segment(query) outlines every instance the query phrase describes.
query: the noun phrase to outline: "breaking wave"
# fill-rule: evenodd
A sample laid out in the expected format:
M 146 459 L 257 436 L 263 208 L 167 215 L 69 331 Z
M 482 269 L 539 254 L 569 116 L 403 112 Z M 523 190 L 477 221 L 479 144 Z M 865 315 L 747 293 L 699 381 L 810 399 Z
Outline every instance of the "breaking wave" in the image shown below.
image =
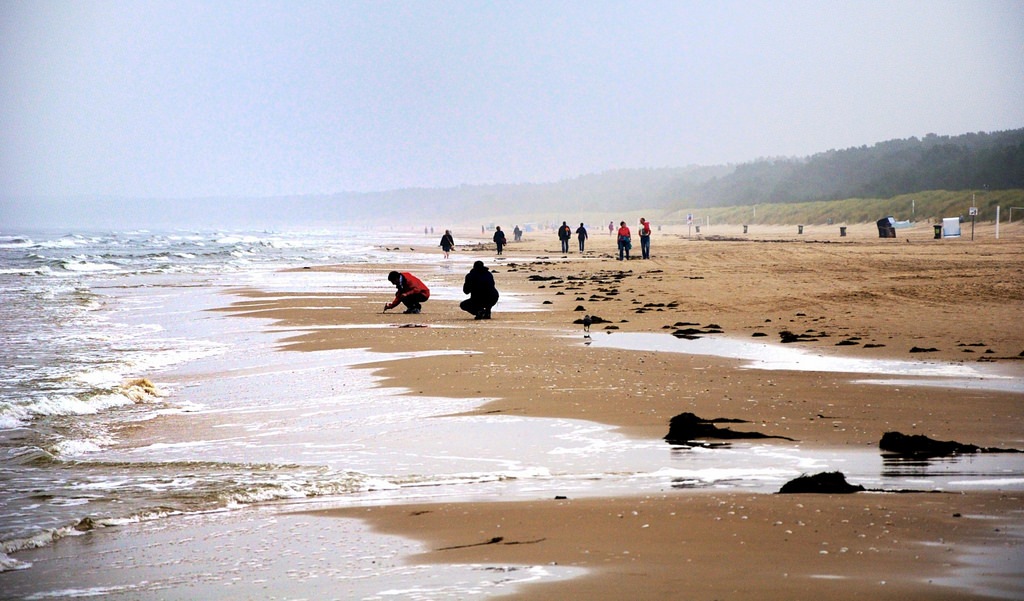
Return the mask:
M 10 429 L 24 426 L 41 417 L 87 415 L 94 415 L 109 409 L 153 402 L 167 395 L 147 379 L 142 378 L 128 382 L 113 389 L 90 394 L 63 394 L 41 395 L 20 401 L 6 400 L 0 401 L 0 429 Z

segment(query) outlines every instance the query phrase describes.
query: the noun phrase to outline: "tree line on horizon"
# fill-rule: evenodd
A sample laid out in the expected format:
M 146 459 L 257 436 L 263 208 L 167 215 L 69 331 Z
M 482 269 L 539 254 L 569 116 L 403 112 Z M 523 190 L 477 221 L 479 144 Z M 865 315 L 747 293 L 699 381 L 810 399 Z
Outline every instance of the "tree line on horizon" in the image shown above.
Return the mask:
M 981 132 L 952 136 L 929 134 L 921 138 L 894 139 L 867 146 L 828 151 L 801 158 L 764 158 L 738 165 L 690 166 L 679 168 L 619 169 L 551 183 L 525 184 L 464 185 L 457 188 L 397 190 L 360 195 L 372 205 L 385 206 L 405 214 L 429 217 L 466 218 L 487 213 L 506 214 L 612 212 L 628 209 L 663 210 L 666 214 L 690 208 L 704 208 L 829 201 L 861 198 L 882 199 L 931 190 L 1001 190 L 1024 189 L 1024 128 L 990 133 Z
M 1024 188 L 1024 129 L 990 133 L 970 133 L 952 137 L 929 134 L 923 138 L 894 139 L 873 145 L 823 152 L 801 159 L 764 159 L 740 165 L 726 176 L 713 178 L 696 186 L 681 184 L 671 191 L 668 207 L 717 207 L 838 200 L 854 198 L 891 198 L 900 195 L 932 190 L 1007 190 Z

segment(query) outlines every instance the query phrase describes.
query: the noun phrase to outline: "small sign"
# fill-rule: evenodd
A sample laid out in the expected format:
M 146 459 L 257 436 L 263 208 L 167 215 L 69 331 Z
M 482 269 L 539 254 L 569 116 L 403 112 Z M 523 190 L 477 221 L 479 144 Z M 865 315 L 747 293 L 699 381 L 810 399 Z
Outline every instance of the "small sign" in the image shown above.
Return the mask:
M 686 219 L 687 225 L 692 225 L 693 223 L 693 215 L 691 214 L 687 214 L 687 218 Z
M 978 214 L 978 207 L 970 207 L 969 211 L 969 215 L 972 216 L 977 216 Z

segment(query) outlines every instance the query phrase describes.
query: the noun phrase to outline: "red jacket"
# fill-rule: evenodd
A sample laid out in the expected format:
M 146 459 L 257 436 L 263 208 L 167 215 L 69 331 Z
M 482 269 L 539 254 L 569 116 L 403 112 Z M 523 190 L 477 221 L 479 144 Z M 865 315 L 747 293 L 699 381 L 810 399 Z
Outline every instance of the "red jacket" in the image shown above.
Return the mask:
M 618 231 L 617 234 L 619 238 L 631 238 L 631 232 L 627 226 L 621 226 Z
M 426 285 L 419 279 L 407 272 L 401 272 L 401 277 L 397 285 L 398 289 L 395 298 L 388 306 L 389 309 L 394 307 L 401 303 L 404 298 L 416 294 L 421 294 L 428 300 L 430 293 Z

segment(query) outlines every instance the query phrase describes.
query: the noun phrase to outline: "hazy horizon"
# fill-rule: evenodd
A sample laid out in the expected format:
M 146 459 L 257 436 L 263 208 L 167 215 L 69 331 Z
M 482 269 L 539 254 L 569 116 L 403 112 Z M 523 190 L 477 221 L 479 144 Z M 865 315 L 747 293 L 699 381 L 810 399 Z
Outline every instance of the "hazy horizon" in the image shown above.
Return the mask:
M 3 3 L 0 12 L 0 198 L 117 199 L 256 198 L 481 185 L 554 182 L 613 170 L 745 163 L 761 157 L 798 157 L 898 138 L 1016 129 L 1024 124 L 1024 3 L 1013 1 L 969 2 L 836 2 L 614 3 L 324 2 L 294 3 L 86 2 Z

